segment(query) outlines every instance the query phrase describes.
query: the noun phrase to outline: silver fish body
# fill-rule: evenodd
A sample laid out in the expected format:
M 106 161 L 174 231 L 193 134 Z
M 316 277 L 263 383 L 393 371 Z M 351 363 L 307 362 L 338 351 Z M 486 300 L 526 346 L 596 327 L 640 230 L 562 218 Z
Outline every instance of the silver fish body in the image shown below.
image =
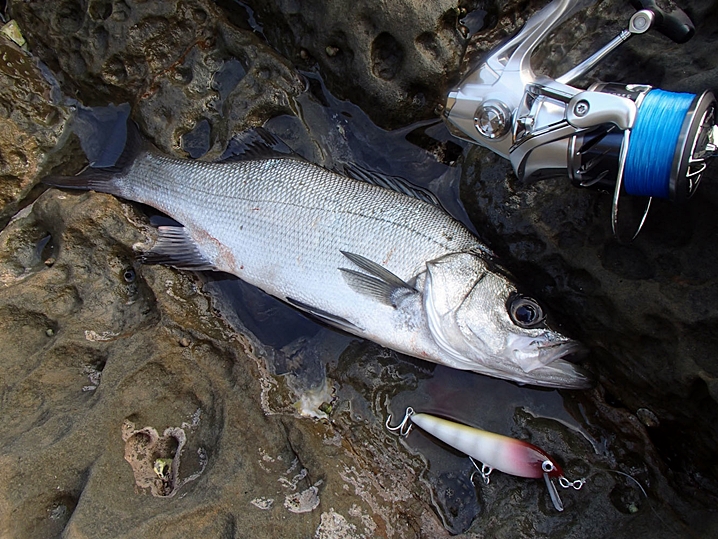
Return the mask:
M 555 387 L 576 388 L 589 386 L 591 380 L 578 368 L 561 358 L 577 350 L 576 343 L 544 327 L 519 328 L 507 312 L 507 303 L 516 290 L 481 242 L 443 209 L 405 194 L 340 175 L 299 159 L 283 157 L 214 163 L 176 159 L 151 150 L 142 150 L 124 172 L 102 180 L 92 173 L 87 181 L 51 178 L 49 184 L 96 189 L 152 206 L 181 223 L 185 228 L 161 227 L 157 250 L 170 254 L 165 261 L 179 267 L 225 271 L 344 330 L 412 356 L 458 368 L 520 382 Z M 176 247 L 197 260 L 185 264 L 173 251 Z

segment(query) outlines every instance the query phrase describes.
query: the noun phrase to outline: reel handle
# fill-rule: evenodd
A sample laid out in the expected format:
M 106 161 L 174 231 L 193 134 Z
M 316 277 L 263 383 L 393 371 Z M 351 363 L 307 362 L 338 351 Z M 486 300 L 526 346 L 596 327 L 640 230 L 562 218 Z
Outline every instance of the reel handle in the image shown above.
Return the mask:
M 654 13 L 656 19 L 652 27 L 660 32 L 676 43 L 681 44 L 687 42 L 695 33 L 695 27 L 688 15 L 671 0 L 631 0 L 631 4 L 638 10 L 645 9 L 649 10 Z

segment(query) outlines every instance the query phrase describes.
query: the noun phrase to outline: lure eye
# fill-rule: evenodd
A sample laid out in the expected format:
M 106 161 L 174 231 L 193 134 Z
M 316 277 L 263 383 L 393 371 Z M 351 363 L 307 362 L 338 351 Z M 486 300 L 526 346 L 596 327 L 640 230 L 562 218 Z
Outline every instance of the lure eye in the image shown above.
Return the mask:
M 542 308 L 536 301 L 531 298 L 519 295 L 516 295 L 510 299 L 508 308 L 509 314 L 513 322 L 520 327 L 528 329 L 536 327 L 542 324 L 546 318 Z
M 543 460 L 541 467 L 542 467 L 542 471 L 546 473 L 550 473 L 556 470 L 556 468 L 554 464 L 549 460 L 545 460 L 544 462 Z

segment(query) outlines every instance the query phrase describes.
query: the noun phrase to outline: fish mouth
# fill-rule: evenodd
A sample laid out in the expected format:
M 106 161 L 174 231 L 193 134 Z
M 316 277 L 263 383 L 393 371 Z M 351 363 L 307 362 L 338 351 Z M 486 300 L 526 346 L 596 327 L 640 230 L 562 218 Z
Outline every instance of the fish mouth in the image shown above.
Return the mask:
M 588 351 L 584 346 L 575 341 L 568 340 L 563 342 L 547 343 L 539 347 L 539 354 L 541 365 L 527 373 L 533 379 L 530 383 L 548 387 L 567 389 L 587 389 L 595 385 L 595 378 L 593 374 L 576 363 L 587 355 Z
M 513 349 L 513 364 L 516 369 L 509 377 L 516 382 L 547 387 L 565 389 L 586 389 L 592 387 L 595 383 L 593 375 L 577 364 L 588 352 L 586 348 L 578 342 L 555 334 L 547 334 L 540 340 L 530 340 L 523 336 L 515 338 L 510 348 Z
M 530 373 L 534 379 L 531 383 L 547 387 L 551 387 L 561 389 L 588 389 L 594 386 L 596 382 L 594 375 L 584 368 L 565 359 L 558 359 L 547 365 Z
M 588 352 L 587 348 L 577 341 L 569 340 L 555 342 L 549 342 L 542 344 L 537 347 L 539 351 L 539 360 L 541 364 L 546 365 L 558 360 L 562 360 L 572 362 L 576 362 L 584 358 Z

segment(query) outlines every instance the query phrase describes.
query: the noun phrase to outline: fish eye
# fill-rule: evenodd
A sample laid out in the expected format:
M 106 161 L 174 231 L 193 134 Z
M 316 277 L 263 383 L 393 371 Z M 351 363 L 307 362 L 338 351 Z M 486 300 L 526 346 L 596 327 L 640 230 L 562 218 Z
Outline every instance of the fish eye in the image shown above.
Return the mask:
M 545 315 L 542 308 L 536 301 L 531 298 L 519 295 L 515 295 L 509 301 L 508 311 L 513 322 L 520 327 L 528 329 L 536 327 L 542 324 L 545 319 Z
M 547 473 L 551 473 L 555 470 L 555 466 L 550 460 L 546 460 L 542 462 L 542 468 L 543 472 Z

